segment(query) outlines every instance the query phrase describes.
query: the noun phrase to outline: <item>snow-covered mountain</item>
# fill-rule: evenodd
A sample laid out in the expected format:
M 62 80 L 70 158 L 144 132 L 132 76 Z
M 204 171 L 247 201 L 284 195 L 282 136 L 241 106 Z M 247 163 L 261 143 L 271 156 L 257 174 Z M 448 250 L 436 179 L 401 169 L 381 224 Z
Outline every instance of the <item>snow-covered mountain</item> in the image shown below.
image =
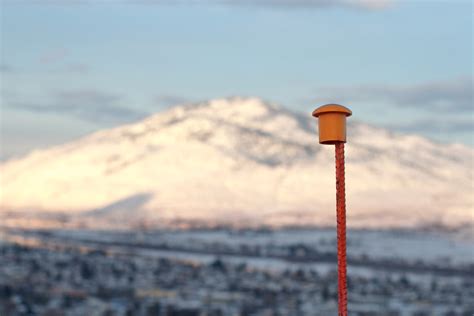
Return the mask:
M 137 123 L 101 131 L 67 144 L 33 152 L 23 158 L 5 162 L 0 166 L 1 182 L 1 211 L 5 220 L 18 214 L 30 218 L 62 215 L 68 221 L 101 225 L 133 225 L 139 222 L 157 226 L 186 222 L 203 223 L 207 225 L 227 224 L 239 226 L 275 225 L 335 225 L 335 194 L 334 147 L 318 145 L 316 122 L 309 114 L 299 115 L 256 98 L 216 99 L 205 103 L 175 107 Z M 410 227 L 432 225 L 456 226 L 473 224 L 474 199 L 473 188 L 473 149 L 459 144 L 441 145 L 415 135 L 397 135 L 386 130 L 355 122 L 352 116 L 349 121 L 346 149 L 346 172 L 348 225 L 352 227 Z

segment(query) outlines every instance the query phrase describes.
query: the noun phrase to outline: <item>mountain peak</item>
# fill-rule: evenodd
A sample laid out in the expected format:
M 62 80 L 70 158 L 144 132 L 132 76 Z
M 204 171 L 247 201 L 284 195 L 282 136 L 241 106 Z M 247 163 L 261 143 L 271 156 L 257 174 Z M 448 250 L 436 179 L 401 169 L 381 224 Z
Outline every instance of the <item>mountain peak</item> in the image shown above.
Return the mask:
M 255 97 L 228 97 L 197 103 L 180 105 L 163 112 L 154 115 L 144 121 L 130 127 L 135 130 L 151 129 L 159 127 L 165 128 L 169 131 L 171 127 L 180 125 L 178 129 L 174 129 L 174 133 L 185 136 L 187 130 L 191 134 L 208 134 L 215 131 L 220 132 L 227 131 L 230 133 L 238 133 L 238 130 L 243 130 L 270 134 L 282 139 L 291 140 L 308 140 L 307 134 L 300 134 L 301 130 L 309 130 L 312 119 L 290 111 L 282 107 Z M 314 132 L 314 127 L 310 130 Z
M 282 108 L 274 104 L 267 102 L 260 98 L 254 97 L 230 97 L 215 99 L 209 101 L 185 105 L 172 109 L 173 112 L 177 112 L 183 115 L 189 114 L 194 115 L 199 114 L 228 119 L 228 118 L 237 117 L 251 119 L 261 118 L 282 110 Z

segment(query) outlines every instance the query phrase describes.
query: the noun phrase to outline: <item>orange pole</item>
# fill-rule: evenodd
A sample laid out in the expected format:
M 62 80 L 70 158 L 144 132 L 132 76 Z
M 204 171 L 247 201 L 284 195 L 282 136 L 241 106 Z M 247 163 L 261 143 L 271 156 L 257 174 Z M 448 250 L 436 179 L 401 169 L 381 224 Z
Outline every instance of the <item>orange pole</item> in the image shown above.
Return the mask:
M 347 283 L 346 240 L 346 216 L 345 193 L 345 175 L 344 144 L 346 141 L 346 117 L 351 116 L 353 112 L 346 107 L 336 104 L 326 104 L 313 111 L 312 115 L 318 118 L 319 132 L 319 143 L 327 145 L 335 144 L 336 181 L 336 201 L 337 223 L 337 253 L 338 275 L 338 316 L 347 316 Z
M 345 170 L 344 147 L 344 142 L 337 142 L 335 146 L 336 176 L 336 198 L 337 220 L 337 250 L 338 272 L 338 302 L 339 316 L 347 316 L 347 273 L 346 268 L 347 264 L 346 259 L 346 216 L 345 193 Z

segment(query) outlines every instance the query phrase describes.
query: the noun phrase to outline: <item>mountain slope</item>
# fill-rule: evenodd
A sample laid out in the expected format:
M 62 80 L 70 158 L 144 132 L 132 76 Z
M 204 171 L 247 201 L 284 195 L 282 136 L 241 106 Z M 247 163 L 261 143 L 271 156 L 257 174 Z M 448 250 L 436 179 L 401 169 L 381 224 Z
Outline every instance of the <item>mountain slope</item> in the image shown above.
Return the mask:
M 335 195 L 333 146 L 318 145 L 314 118 L 292 113 L 256 98 L 215 100 L 191 106 L 179 106 L 136 123 L 96 133 L 68 144 L 34 152 L 21 159 L 9 161 L 0 166 L 2 178 L 1 207 L 3 214 L 73 214 L 75 219 L 97 223 L 131 224 L 138 221 L 156 225 L 165 225 L 181 221 L 200 222 L 208 224 L 259 225 L 330 225 L 334 223 Z M 472 162 L 474 150 L 465 146 L 436 144 L 421 137 L 396 135 L 385 130 L 358 123 L 351 118 L 348 129 L 349 142 L 346 146 L 347 201 L 349 225 L 361 227 L 408 227 L 438 224 L 450 226 L 471 225 L 473 221 L 473 177 Z

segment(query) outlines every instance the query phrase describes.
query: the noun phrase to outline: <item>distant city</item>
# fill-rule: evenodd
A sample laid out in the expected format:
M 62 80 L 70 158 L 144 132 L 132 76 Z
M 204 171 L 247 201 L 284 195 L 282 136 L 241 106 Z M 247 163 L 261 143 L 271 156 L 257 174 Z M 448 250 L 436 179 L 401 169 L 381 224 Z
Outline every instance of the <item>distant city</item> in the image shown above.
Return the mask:
M 26 231 L 9 229 L 3 230 L 0 251 L 0 315 L 14 316 L 25 315 L 87 315 L 110 316 L 114 315 L 161 316 L 210 316 L 337 315 L 337 286 L 333 230 L 243 231 L 223 230 L 131 232 L 57 231 Z M 474 263 L 470 262 L 469 245 L 446 236 L 391 231 L 383 232 L 359 231 L 354 233 L 354 243 L 349 245 L 349 315 L 437 316 L 474 315 Z M 367 247 L 373 238 L 379 238 L 387 248 L 385 252 L 374 251 L 374 257 L 358 251 Z M 408 241 L 412 243 L 412 249 L 426 247 L 425 257 L 392 247 Z M 429 254 L 429 248 L 435 244 L 443 248 L 442 238 L 453 247 Z M 447 257 L 436 257 L 444 253 Z

